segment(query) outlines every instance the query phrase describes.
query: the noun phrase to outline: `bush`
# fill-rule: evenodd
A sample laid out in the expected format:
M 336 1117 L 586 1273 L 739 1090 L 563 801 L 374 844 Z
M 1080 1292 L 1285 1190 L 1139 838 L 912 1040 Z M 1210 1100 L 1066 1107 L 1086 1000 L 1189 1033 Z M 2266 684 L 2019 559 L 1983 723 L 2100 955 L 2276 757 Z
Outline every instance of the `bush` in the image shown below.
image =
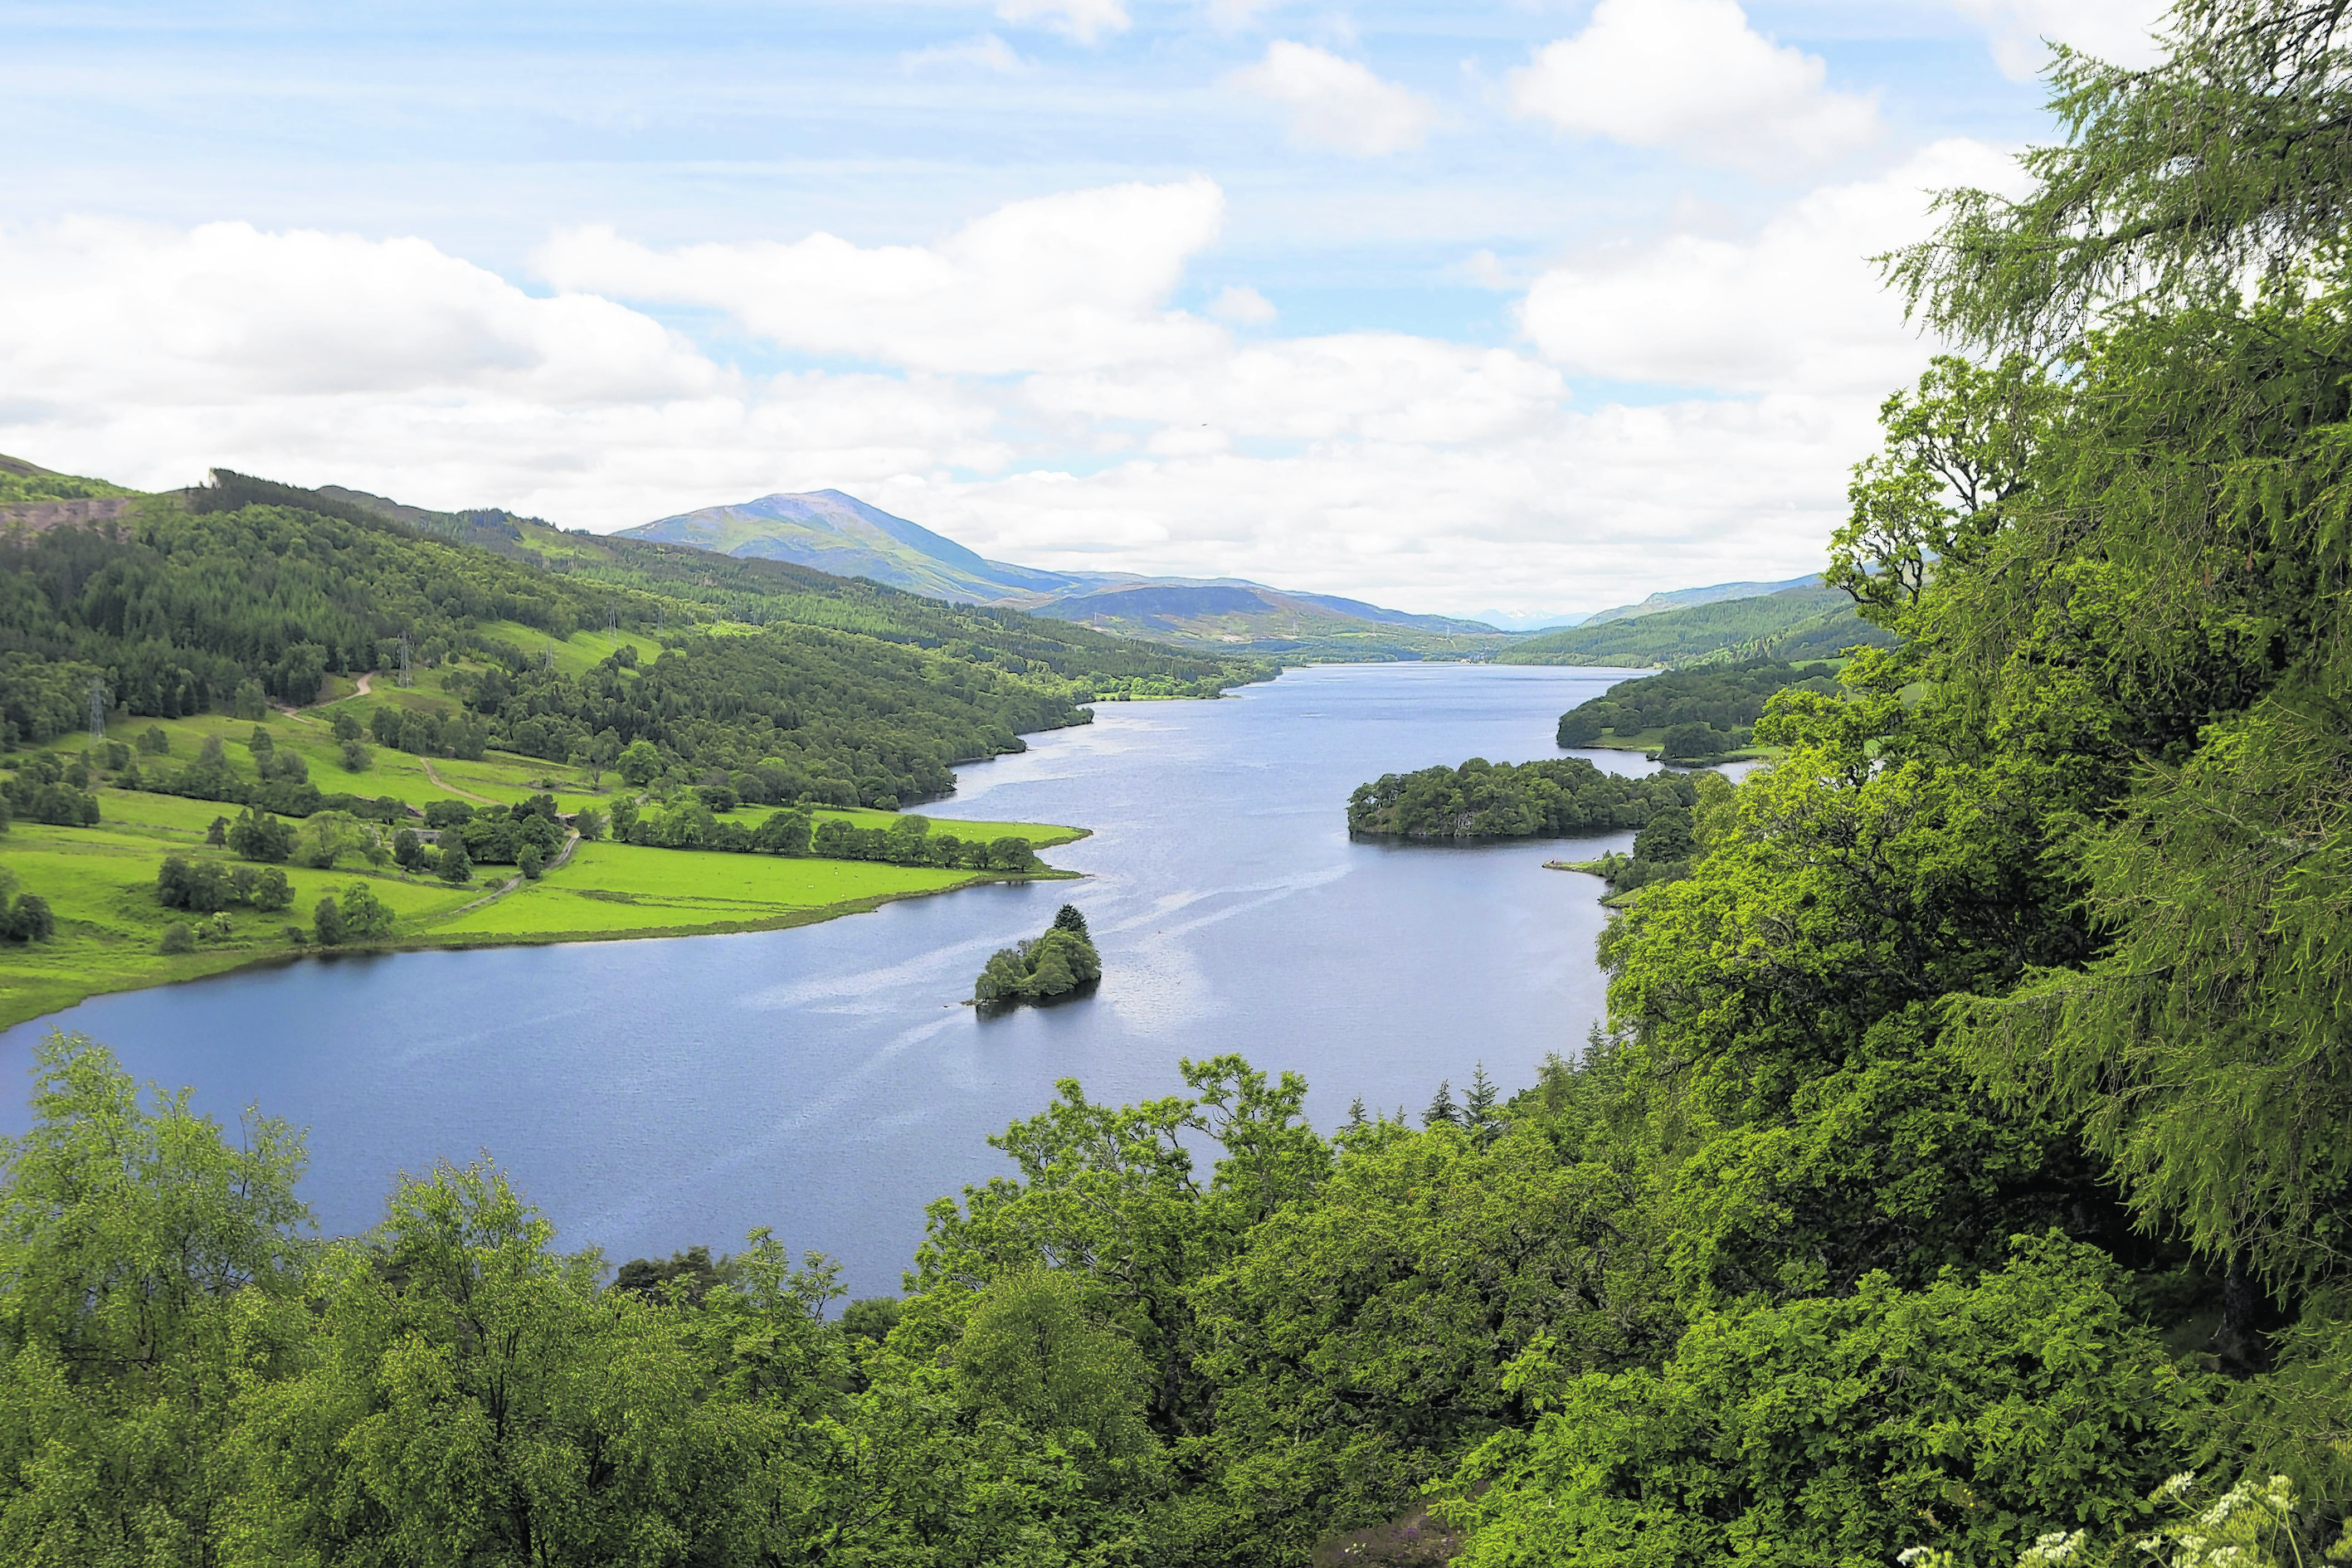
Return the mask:
M 192 930 L 185 921 L 174 921 L 165 928 L 160 944 L 160 951 L 166 954 L 182 954 L 193 952 L 195 944 Z
M 341 748 L 341 763 L 345 772 L 355 773 L 365 771 L 371 764 L 371 754 L 367 747 L 355 738 L 342 741 Z
M 23 942 L 47 940 L 54 934 L 55 923 L 53 913 L 47 900 L 36 895 L 24 894 L 17 897 L 0 921 L 0 934 L 11 941 Z
M 340 944 L 345 939 L 343 910 L 333 897 L 321 897 L 315 907 L 313 921 L 318 943 L 329 946 Z

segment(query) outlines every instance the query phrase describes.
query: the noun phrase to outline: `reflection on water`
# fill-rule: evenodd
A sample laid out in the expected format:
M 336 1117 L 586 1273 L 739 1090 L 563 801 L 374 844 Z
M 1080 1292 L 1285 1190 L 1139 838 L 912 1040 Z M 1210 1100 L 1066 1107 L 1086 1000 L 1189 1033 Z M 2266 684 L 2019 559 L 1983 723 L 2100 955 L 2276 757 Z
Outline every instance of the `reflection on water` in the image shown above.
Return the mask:
M 799 930 L 715 937 L 322 960 L 93 1002 L 0 1037 L 11 1072 L 41 1032 L 58 1024 L 106 1040 L 142 1078 L 195 1088 L 198 1104 L 228 1121 L 247 1102 L 310 1130 L 307 1196 L 332 1232 L 372 1224 L 393 1173 L 488 1152 L 559 1224 L 568 1246 L 601 1245 L 614 1259 L 705 1243 L 726 1250 L 755 1225 L 841 1258 L 858 1294 L 895 1289 L 930 1199 L 1009 1169 L 984 1137 L 1042 1107 L 1064 1076 L 1112 1100 L 1176 1092 L 1178 1058 L 1232 1052 L 1308 1077 L 1318 1124 L 1342 1120 L 1350 1099 L 1419 1110 L 1444 1077 L 1459 1089 L 1478 1059 L 1506 1089 L 1524 1084 L 1547 1051 L 1576 1049 L 1600 1010 L 1598 881 L 1539 868 L 1561 846 L 1529 842 L 1462 849 L 1349 843 L 1341 807 L 1357 782 L 1431 763 L 1550 757 L 1556 716 L 1621 678 L 1621 671 L 1438 666 L 1321 667 L 1217 702 L 1105 704 L 1092 727 L 1034 738 L 1029 752 L 961 770 L 961 790 L 934 815 L 1088 825 L 1096 835 L 1047 856 L 1089 880 L 970 889 Z M 1066 899 L 1086 910 L 1107 971 L 1093 998 L 983 1018 L 960 1002 L 989 952 L 1039 930 Z M 22 1129 L 22 1094 L 0 1101 L 0 1127 Z M 1586 752 L 1614 771 L 1647 771 L 1640 757 Z M 1631 842 L 1617 834 L 1578 845 L 1579 856 Z

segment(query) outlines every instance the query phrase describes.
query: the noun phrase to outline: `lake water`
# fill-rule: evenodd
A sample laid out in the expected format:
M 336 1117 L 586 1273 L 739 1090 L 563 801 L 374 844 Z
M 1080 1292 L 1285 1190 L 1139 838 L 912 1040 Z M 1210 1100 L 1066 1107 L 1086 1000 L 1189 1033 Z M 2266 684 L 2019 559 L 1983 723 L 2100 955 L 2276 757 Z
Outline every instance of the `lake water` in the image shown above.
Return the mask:
M 1046 856 L 1089 880 L 967 889 L 793 931 L 688 939 L 331 959 L 97 1000 L 0 1036 L 0 1061 L 19 1073 L 41 1033 L 63 1026 L 104 1040 L 140 1079 L 194 1089 L 195 1104 L 230 1123 L 247 1103 L 309 1129 L 308 1198 L 330 1233 L 373 1225 L 394 1173 L 490 1152 L 575 1246 L 599 1244 L 614 1261 L 702 1243 L 728 1251 L 755 1225 L 840 1258 L 856 1295 L 896 1291 L 931 1199 L 1013 1169 L 983 1139 L 1045 1105 L 1065 1076 L 1112 1102 L 1181 1092 L 1177 1059 L 1230 1052 L 1308 1078 L 1311 1118 L 1326 1129 L 1345 1119 L 1350 1100 L 1419 1113 L 1444 1078 L 1460 1091 L 1478 1060 L 1507 1092 L 1527 1084 L 1548 1051 L 1575 1052 L 1603 1005 L 1594 943 L 1604 919 L 1595 879 L 1540 868 L 1570 847 L 1543 840 L 1462 848 L 1350 843 L 1342 807 L 1356 783 L 1433 763 L 1552 757 L 1556 717 L 1624 673 L 1447 664 L 1306 668 L 1216 702 L 1102 704 L 1092 726 L 1033 737 L 1027 753 L 961 769 L 959 795 L 926 808 L 936 816 L 1086 825 L 1095 835 Z M 1039 931 L 1066 900 L 1087 912 L 1107 971 L 1092 998 L 985 1019 L 959 1003 L 991 951 Z M 0 1127 L 21 1131 L 27 1114 L 20 1089 L 0 1100 Z M 1580 752 L 1618 772 L 1649 771 L 1638 755 Z M 1622 833 L 1573 845 L 1578 858 L 1631 843 Z

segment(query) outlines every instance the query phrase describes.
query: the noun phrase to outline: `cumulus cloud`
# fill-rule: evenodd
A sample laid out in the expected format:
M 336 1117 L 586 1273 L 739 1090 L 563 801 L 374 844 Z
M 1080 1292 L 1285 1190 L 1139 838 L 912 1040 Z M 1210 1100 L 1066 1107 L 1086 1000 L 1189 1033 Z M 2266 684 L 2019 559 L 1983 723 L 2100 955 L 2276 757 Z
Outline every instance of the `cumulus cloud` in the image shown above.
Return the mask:
M 1986 27 L 1996 62 L 2011 79 L 2027 79 L 2036 75 L 2049 59 L 2045 40 L 2060 43 L 2121 66 L 2137 68 L 2152 64 L 2162 55 L 2152 35 L 2171 11 L 2169 0 L 1955 0 L 1959 9 Z
M 1230 286 L 1223 290 L 1209 307 L 1210 313 L 1223 321 L 1243 324 L 1264 324 L 1273 321 L 1278 313 L 1273 304 L 1256 289 L 1244 286 Z
M 1928 351 L 1866 258 L 1927 234 L 1928 193 L 1957 184 L 2013 189 L 2019 174 L 2012 157 L 1982 142 L 1958 140 L 1933 144 L 1877 179 L 1817 189 L 1788 205 L 1752 235 L 1737 240 L 1679 234 L 1590 257 L 1548 272 L 1530 288 L 1520 312 L 1526 331 L 1549 360 L 1590 374 L 1740 392 L 1798 391 L 1872 395 L 1911 377 Z
M 1362 65 L 1305 44 L 1277 39 L 1259 63 L 1234 73 L 1228 81 L 1238 89 L 1283 106 L 1288 110 L 1292 133 L 1298 141 L 1368 156 L 1394 153 L 1421 145 L 1435 120 L 1434 110 L 1424 99 L 1398 85 L 1384 80 Z
M 1104 36 L 1127 30 L 1131 22 L 1123 0 L 998 0 L 996 16 L 1011 23 L 1041 25 L 1065 34 L 1084 44 L 1092 44 Z
M 1509 88 L 1514 110 L 1579 133 L 1640 146 L 1670 148 L 1700 161 L 1768 174 L 1814 167 L 1874 142 L 1882 129 L 1873 100 L 1827 89 L 1822 59 L 1771 42 L 1752 29 L 1737 0 L 1601 0 L 1583 32 L 1544 47 L 1528 66 L 1511 74 Z
M 667 292 L 764 312 L 796 342 L 826 310 L 853 319 L 839 339 L 868 355 L 900 340 L 882 324 L 894 300 L 958 346 L 930 365 L 751 376 L 718 364 L 646 315 L 580 278 L 539 295 L 423 241 L 212 226 L 183 231 L 100 223 L 0 234 L 0 450 L 150 487 L 187 484 L 215 463 L 303 483 L 342 482 L 430 506 L 505 504 L 567 524 L 606 528 L 775 490 L 839 486 L 1004 560 L 1199 575 L 1236 574 L 1422 609 L 1598 607 L 1666 585 L 1809 570 L 1840 510 L 1844 468 L 1867 444 L 1879 383 L 1841 391 L 1855 375 L 1747 379 L 1780 391 L 1654 406 L 1579 408 L 1568 396 L 1561 365 L 1602 362 L 1615 373 L 1655 371 L 1632 342 L 1529 331 L 1545 354 L 1377 331 L 1247 341 L 1160 306 L 1202 223 L 1146 247 L 1158 280 L 1108 293 L 1083 266 L 1018 296 L 985 293 L 1025 265 L 1051 266 L 1056 226 L 1017 203 L 935 247 L 899 254 L 830 241 L 885 282 L 861 292 L 799 257 L 783 282 L 761 266 L 740 293 L 733 247 L 700 272 L 679 253 L 623 252 Z M 1087 289 L 1086 352 L 1005 353 L 984 327 L 992 300 L 1034 328 L 1063 321 L 1038 300 Z M 1045 203 L 1046 213 L 1161 214 L 1156 200 L 1094 207 L 1078 193 Z M 953 288 L 982 290 L 963 311 L 939 302 Z M 812 315 L 774 300 L 814 289 Z
M 1198 178 L 1171 185 L 1128 184 L 1016 202 L 986 215 L 935 247 L 860 247 L 826 233 L 798 241 L 701 245 L 659 252 L 598 227 L 560 234 L 538 253 L 538 266 L 557 287 L 628 300 L 702 305 L 726 310 L 748 331 L 794 350 L 945 373 L 1001 374 L 1084 366 L 1198 351 L 1221 330 L 1163 306 L 1190 258 L 1213 241 L 1223 222 L 1223 196 L 1215 183 Z

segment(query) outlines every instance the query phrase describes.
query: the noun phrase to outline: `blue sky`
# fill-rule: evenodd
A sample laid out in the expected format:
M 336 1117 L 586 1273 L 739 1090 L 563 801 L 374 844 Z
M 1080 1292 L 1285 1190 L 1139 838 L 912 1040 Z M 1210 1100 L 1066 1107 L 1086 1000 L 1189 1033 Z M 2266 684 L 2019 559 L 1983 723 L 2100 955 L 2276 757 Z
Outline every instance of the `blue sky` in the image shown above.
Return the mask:
M 0 5 L 0 451 L 154 486 L 189 482 L 213 463 L 443 505 L 501 504 L 599 529 L 780 489 L 841 487 L 1011 560 L 1265 579 L 1429 610 L 1578 611 L 1694 582 L 1786 575 L 1815 565 L 1877 400 L 1930 352 L 1889 314 L 1857 257 L 1916 234 L 1927 185 L 2001 181 L 2009 152 L 2049 132 L 2032 73 L 2042 35 L 2127 56 L 2155 15 L 2147 5 L 2024 0 L 1739 5 L 1728 0 L 1306 6 L 1231 0 L 978 0 L 972 4 Z

